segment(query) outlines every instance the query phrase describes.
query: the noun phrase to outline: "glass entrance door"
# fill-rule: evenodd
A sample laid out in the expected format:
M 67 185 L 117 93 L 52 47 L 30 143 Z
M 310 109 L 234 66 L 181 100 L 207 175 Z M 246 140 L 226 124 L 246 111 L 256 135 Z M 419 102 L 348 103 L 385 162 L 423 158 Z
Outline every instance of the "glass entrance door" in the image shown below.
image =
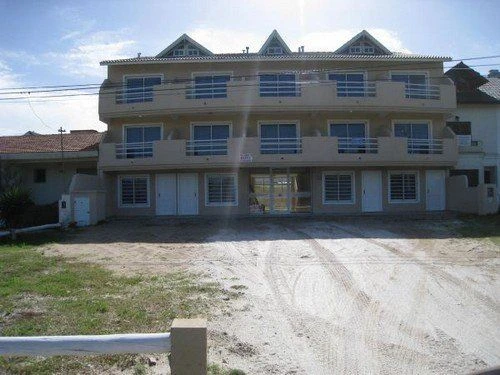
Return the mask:
M 250 213 L 259 214 L 275 214 L 306 213 L 311 211 L 311 197 L 310 174 L 308 169 L 301 169 L 286 168 L 282 169 L 271 169 L 259 171 L 261 173 L 250 173 L 250 193 L 249 197 Z

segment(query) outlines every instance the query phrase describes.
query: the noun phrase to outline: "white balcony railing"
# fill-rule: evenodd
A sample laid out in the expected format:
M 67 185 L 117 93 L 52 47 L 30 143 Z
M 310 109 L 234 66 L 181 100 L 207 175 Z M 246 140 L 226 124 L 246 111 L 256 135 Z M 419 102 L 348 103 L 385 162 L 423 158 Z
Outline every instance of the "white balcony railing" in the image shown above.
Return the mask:
M 405 94 L 406 98 L 417 99 L 427 99 L 440 100 L 440 90 L 439 86 L 435 85 L 417 84 L 405 84 Z
M 376 88 L 375 83 L 363 81 L 359 82 L 353 82 L 337 81 L 337 97 L 376 97 Z
M 213 155 L 227 155 L 228 151 L 228 139 L 214 139 L 212 140 L 190 140 L 186 141 L 186 155 L 190 156 Z
M 407 146 L 409 154 L 443 154 L 443 139 L 408 139 Z
M 261 154 L 297 154 L 302 152 L 302 145 L 301 138 L 260 138 L 260 150 Z
M 134 143 L 119 143 L 115 144 L 115 154 L 117 159 L 134 158 L 149 158 L 153 156 L 153 142 L 136 142 Z
M 153 102 L 154 96 L 153 86 L 148 87 L 134 88 L 127 88 L 121 89 L 116 91 L 116 104 L 128 104 L 148 102 Z
M 338 153 L 378 153 L 378 138 L 356 138 L 338 137 Z
M 202 99 L 223 98 L 227 98 L 227 86 L 226 82 L 222 83 L 216 83 L 196 84 L 192 86 L 186 86 L 186 99 Z

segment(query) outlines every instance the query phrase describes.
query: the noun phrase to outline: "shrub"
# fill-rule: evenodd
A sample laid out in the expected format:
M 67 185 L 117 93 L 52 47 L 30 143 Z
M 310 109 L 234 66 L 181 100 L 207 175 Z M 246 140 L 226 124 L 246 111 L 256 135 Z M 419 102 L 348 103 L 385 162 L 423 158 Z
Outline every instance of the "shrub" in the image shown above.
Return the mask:
M 22 225 L 23 214 L 28 208 L 34 205 L 34 203 L 31 198 L 28 190 L 15 186 L 17 187 L 12 187 L 4 191 L 0 197 L 0 216 L 4 221 L 6 226 L 10 228 L 16 228 Z

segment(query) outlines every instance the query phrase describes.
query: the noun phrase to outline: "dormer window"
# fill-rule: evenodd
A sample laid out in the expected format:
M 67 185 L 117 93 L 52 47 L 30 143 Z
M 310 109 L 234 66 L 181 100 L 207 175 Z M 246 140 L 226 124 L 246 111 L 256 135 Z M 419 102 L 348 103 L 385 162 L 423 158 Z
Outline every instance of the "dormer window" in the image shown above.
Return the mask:
M 349 47 L 349 53 L 354 54 L 374 54 L 375 52 L 375 50 L 373 46 L 369 45 L 354 45 Z
M 279 46 L 275 46 L 277 47 L 268 47 L 267 50 L 267 54 L 270 55 L 279 55 L 283 54 L 283 48 Z
M 176 50 L 175 49 L 173 53 L 174 55 L 175 56 L 184 56 L 184 49 L 177 49 Z
M 190 56 L 197 56 L 199 55 L 199 51 L 198 49 L 190 48 L 187 51 L 187 55 Z

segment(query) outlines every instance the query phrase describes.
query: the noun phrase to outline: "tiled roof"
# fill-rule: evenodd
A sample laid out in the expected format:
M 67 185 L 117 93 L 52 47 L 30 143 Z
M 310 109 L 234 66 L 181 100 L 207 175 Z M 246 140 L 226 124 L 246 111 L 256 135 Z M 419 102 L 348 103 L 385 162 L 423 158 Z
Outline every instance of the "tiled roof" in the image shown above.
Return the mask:
M 0 154 L 38 153 L 61 152 L 61 138 L 60 134 L 50 134 L 48 135 L 36 135 L 8 136 L 0 137 Z M 89 131 L 77 131 L 67 134 L 63 134 L 63 147 L 64 151 L 94 151 L 98 150 L 99 144 L 103 138 L 105 133 L 101 133 Z
M 450 57 L 430 55 L 406 54 L 397 52 L 386 55 L 371 55 L 353 54 L 349 55 L 330 52 L 292 52 L 291 54 L 275 55 L 263 55 L 256 53 L 236 53 L 216 54 L 208 56 L 190 56 L 161 58 L 152 56 L 148 57 L 139 57 L 123 59 L 101 61 L 101 65 L 139 64 L 146 63 L 155 63 L 210 62 L 239 61 L 281 61 L 308 60 L 357 61 L 406 61 L 404 60 L 413 61 L 429 60 L 440 61 L 451 61 Z
M 479 90 L 496 99 L 500 102 L 500 78 L 497 78 L 493 77 L 491 78 L 487 78 L 488 82 L 483 85 L 479 87 Z

